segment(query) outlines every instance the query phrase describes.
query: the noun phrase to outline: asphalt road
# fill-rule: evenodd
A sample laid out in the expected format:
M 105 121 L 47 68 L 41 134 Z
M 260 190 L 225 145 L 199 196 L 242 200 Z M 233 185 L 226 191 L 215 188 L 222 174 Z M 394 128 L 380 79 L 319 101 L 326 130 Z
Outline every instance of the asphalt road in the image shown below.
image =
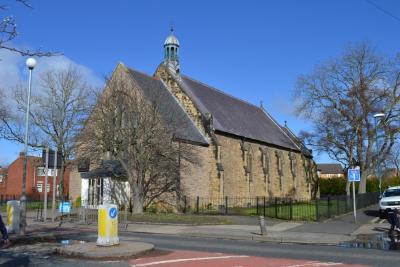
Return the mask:
M 306 262 L 333 262 L 347 264 L 357 264 L 367 266 L 400 266 L 400 252 L 396 251 L 388 251 L 369 249 L 346 248 L 330 246 L 305 245 L 293 244 L 261 243 L 253 241 L 224 240 L 220 239 L 206 238 L 181 237 L 177 236 L 129 233 L 121 233 L 120 238 L 148 242 L 154 244 L 157 251 L 174 251 L 181 254 L 185 251 L 190 254 L 196 253 L 200 255 L 205 252 L 223 255 L 244 255 L 253 259 L 254 265 L 248 265 L 243 264 L 239 266 L 274 266 L 276 265 L 255 265 L 258 262 L 262 262 L 259 258 L 269 258 L 263 260 L 272 264 L 273 260 L 282 259 L 288 262 L 294 259 Z M 132 266 L 135 261 L 108 261 L 98 262 L 87 260 L 68 258 L 63 258 L 52 256 L 44 256 L 37 253 L 34 250 L 22 253 L 13 253 L 5 251 L 0 251 L 0 267 L 5 266 L 101 266 Z M 88 240 L 94 241 L 97 236 L 93 233 L 87 233 L 79 237 Z M 327 266 L 325 265 L 289 265 L 279 264 L 278 266 Z M 164 266 L 193 266 L 189 264 L 182 265 L 161 265 Z M 223 265 L 212 265 L 210 261 L 208 266 L 221 266 Z M 239 265 L 225 265 L 228 266 L 237 266 Z M 195 266 L 204 266 L 202 265 L 192 265 Z
M 131 237 L 137 240 L 154 244 L 157 249 L 178 250 L 184 250 L 210 252 L 215 252 L 273 258 L 294 259 L 300 259 L 313 261 L 334 262 L 339 262 L 349 264 L 360 264 L 370 266 L 391 267 L 396 266 L 400 266 L 400 251 L 387 251 L 371 249 L 346 248 L 331 246 L 304 245 L 294 244 L 261 243 L 252 241 L 224 240 L 220 239 L 202 238 L 193 238 L 144 234 L 137 234 L 127 233 L 126 236 Z

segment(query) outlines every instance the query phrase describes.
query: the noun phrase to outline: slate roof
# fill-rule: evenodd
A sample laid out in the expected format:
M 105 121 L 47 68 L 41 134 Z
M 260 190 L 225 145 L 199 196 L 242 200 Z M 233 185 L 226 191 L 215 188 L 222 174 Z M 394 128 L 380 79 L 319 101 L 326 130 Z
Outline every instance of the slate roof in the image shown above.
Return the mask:
M 323 174 L 343 174 L 343 167 L 338 163 L 320 163 L 322 164 L 317 164 L 317 169 Z
M 210 113 L 213 117 L 213 125 L 215 130 L 263 142 L 296 151 L 301 150 L 275 120 L 263 109 L 244 101 L 231 96 L 219 90 L 185 76 L 182 76 L 180 83 L 181 87 L 197 106 L 202 114 Z
M 176 138 L 197 143 L 203 145 L 208 145 L 208 142 L 192 121 L 183 108 L 168 89 L 165 86 L 161 80 L 147 75 L 129 68 L 128 68 L 130 76 L 134 79 L 145 95 L 151 103 L 155 103 L 165 124 L 170 130 L 174 132 Z

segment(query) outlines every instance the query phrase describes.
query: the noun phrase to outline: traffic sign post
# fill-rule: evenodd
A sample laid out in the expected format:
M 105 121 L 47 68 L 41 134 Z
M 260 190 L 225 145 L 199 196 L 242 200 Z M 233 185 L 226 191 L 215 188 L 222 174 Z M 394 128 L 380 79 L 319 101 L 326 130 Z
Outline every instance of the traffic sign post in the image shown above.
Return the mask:
M 357 221 L 356 208 L 355 189 L 355 182 L 360 182 L 361 178 L 360 172 L 360 168 L 358 166 L 354 168 L 349 168 L 348 171 L 347 175 L 349 183 L 350 182 L 352 182 L 353 188 L 353 208 L 354 218 L 355 224 Z

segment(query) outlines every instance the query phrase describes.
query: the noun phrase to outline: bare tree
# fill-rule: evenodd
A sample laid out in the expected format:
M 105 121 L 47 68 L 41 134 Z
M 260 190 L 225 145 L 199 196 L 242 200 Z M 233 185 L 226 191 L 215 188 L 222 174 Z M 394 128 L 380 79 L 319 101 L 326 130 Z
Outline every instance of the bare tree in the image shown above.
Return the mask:
M 321 65 L 317 66 L 311 74 L 300 76 L 294 96 L 298 104 L 297 109 L 298 113 L 313 123 L 314 131 L 302 135 L 306 142 L 319 152 L 326 152 L 331 158 L 340 162 L 347 168 L 355 163 L 360 165 L 362 176 L 359 193 L 365 192 L 366 186 L 366 178 L 373 173 L 377 163 L 385 160 L 389 154 L 395 142 L 395 135 L 399 132 L 400 110 L 399 106 L 400 96 L 400 80 L 399 57 L 392 59 L 379 55 L 366 42 L 358 45 L 351 47 L 339 58 L 328 61 Z M 379 130 L 384 137 L 380 139 L 378 152 L 376 148 L 376 131 L 373 115 L 378 112 L 385 112 L 385 116 L 379 124 Z
M 177 125 L 171 120 L 180 120 L 171 110 L 163 110 L 163 114 L 168 113 L 167 117 L 161 116 L 160 101 L 159 97 L 162 92 L 157 92 L 145 95 L 131 79 L 116 71 L 112 77 L 107 80 L 107 85 L 103 93 L 98 96 L 96 106 L 91 114 L 79 139 L 79 155 L 90 158 L 92 162 L 100 162 L 106 152 L 111 153 L 111 158 L 121 165 L 125 178 L 128 183 L 133 213 L 142 213 L 145 207 L 157 200 L 170 201 L 180 193 L 180 173 L 183 167 L 182 162 L 194 163 L 196 158 L 189 146 L 182 145 L 174 136 L 174 125 Z M 180 127 L 186 126 L 180 123 Z
M 396 143 L 393 147 L 393 148 L 387 160 L 386 165 L 385 163 L 386 168 L 394 168 L 396 172 L 396 176 L 399 177 L 400 177 L 400 143 Z
M 42 147 L 46 144 L 57 148 L 64 155 L 61 162 L 60 183 L 60 193 L 64 194 L 63 183 L 65 169 L 69 160 L 73 157 L 75 140 L 76 136 L 81 130 L 91 108 L 90 99 L 90 95 L 91 89 L 76 68 L 71 66 L 64 70 L 46 72 L 41 75 L 41 89 L 32 95 L 30 117 L 31 126 L 29 138 L 29 145 L 32 147 Z M 23 117 L 25 113 L 26 94 L 24 88 L 17 86 L 14 97 L 17 104 L 15 113 L 3 119 L 4 125 L 3 135 L 6 139 L 22 143 L 24 142 L 23 127 Z
M 5 96 L 3 91 L 1 87 L 0 89 L 0 136 L 1 138 L 3 131 L 4 133 L 4 127 L 2 121 L 6 119 L 8 116 L 8 109 L 5 103 Z
M 41 50 L 37 50 L 33 51 L 26 49 L 19 49 L 11 45 L 11 41 L 12 41 L 18 36 L 17 25 L 15 19 L 10 15 L 6 15 L 1 17 L 0 18 L 0 49 L 3 49 L 18 53 L 23 56 L 52 56 L 60 53 L 46 52 Z M 28 0 L 14 0 L 27 8 L 32 8 Z M 8 4 L 4 4 L 0 3 L 0 12 L 6 12 L 9 8 Z

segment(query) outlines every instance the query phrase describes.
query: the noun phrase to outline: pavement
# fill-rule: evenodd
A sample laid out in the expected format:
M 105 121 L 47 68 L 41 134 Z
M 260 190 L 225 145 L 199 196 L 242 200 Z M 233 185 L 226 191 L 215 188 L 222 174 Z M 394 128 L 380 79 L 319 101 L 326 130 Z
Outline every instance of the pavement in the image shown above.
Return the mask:
M 113 259 L 128 258 L 137 257 L 141 255 L 144 255 L 154 249 L 154 245 L 147 243 L 142 242 L 122 241 L 117 245 L 104 247 L 98 247 L 95 243 L 91 242 L 88 243 L 84 242 L 78 242 L 59 247 L 56 248 L 55 253 L 65 256 L 69 256 L 81 258 L 100 260 L 101 259 L 105 259 L 109 260 Z
M 324 245 L 336 245 L 356 239 L 359 235 L 372 234 L 378 234 L 389 229 L 389 225 L 384 219 L 378 222 L 377 205 L 362 209 L 357 211 L 357 222 L 355 222 L 353 213 L 343 215 L 321 222 L 307 222 L 279 221 L 266 219 L 267 235 L 260 235 L 261 230 L 257 224 L 249 225 L 211 225 L 195 226 L 191 225 L 153 224 L 130 223 L 125 231 L 132 232 L 157 234 L 176 235 L 198 237 L 205 237 L 226 239 L 249 240 L 285 243 L 315 244 Z

